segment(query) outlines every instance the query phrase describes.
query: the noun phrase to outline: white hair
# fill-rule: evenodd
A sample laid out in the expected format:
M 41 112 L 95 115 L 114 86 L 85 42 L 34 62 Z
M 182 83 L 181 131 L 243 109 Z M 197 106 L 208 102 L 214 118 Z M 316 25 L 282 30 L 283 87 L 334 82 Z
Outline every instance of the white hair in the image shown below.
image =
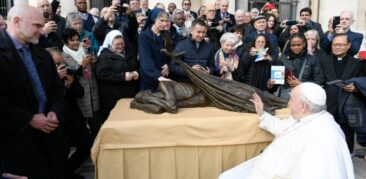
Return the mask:
M 76 21 L 78 20 L 82 22 L 83 22 L 82 17 L 81 19 L 80 15 L 75 12 L 71 12 L 67 14 L 66 19 L 66 27 L 71 27 L 71 23 Z
M 347 10 L 343 10 L 342 12 L 341 10 L 340 16 L 342 16 L 342 14 L 347 13 L 349 13 L 351 16 L 351 21 L 354 21 L 354 15 L 353 11 Z
M 239 41 L 238 37 L 234 33 L 228 32 L 224 34 L 223 34 L 221 38 L 220 39 L 220 43 L 223 44 L 227 42 L 232 43 L 234 45 L 236 45 Z
M 239 13 L 242 13 L 244 16 L 245 11 L 242 9 L 238 9 L 235 11 L 235 15 Z

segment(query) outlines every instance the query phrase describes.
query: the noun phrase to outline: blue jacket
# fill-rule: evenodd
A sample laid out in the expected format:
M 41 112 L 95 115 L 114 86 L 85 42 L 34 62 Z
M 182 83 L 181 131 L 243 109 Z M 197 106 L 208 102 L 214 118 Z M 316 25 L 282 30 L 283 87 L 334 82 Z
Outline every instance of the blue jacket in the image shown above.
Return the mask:
M 363 37 L 364 36 L 360 33 L 353 32 L 350 30 L 346 33 L 351 42 L 351 46 L 347 53 L 351 56 L 352 56 L 356 55 L 359 51 L 362 43 Z M 333 36 L 330 36 L 328 31 L 327 33 L 326 31 L 324 40 L 321 41 L 320 46 L 323 50 L 324 49 L 327 54 L 331 54 L 331 44 L 333 40 Z
M 195 42 L 190 35 L 187 38 L 179 42 L 175 48 L 175 52 L 180 52 L 185 51 L 185 53 L 182 59 L 182 60 L 190 66 L 194 66 L 194 65 L 198 64 L 205 68 L 208 67 L 210 68 L 210 73 L 212 74 L 215 67 L 214 60 L 215 51 L 214 53 L 214 47 L 212 43 L 208 43 L 204 40 L 200 43 L 199 48 L 196 47 L 196 43 Z M 177 63 L 173 62 L 172 61 L 170 68 L 170 72 L 174 75 L 176 75 L 177 81 L 186 79 L 186 76 L 182 69 Z
M 273 57 L 271 58 L 277 59 L 279 54 L 278 45 L 277 37 L 274 35 L 268 32 L 265 32 L 266 35 L 271 44 L 273 50 L 271 56 Z M 256 30 L 254 28 L 253 31 L 244 38 L 244 44 L 249 44 L 255 39 L 258 34 Z
M 157 90 L 158 83 L 158 79 L 161 75 L 161 69 L 165 64 L 169 64 L 170 60 L 168 56 L 166 56 L 163 52 L 159 51 L 164 48 L 165 43 L 162 37 L 162 35 L 158 36 L 152 32 L 151 28 L 149 28 L 141 32 L 138 38 L 139 43 L 138 48 L 140 64 L 140 90 L 149 90 L 153 91 L 153 92 Z

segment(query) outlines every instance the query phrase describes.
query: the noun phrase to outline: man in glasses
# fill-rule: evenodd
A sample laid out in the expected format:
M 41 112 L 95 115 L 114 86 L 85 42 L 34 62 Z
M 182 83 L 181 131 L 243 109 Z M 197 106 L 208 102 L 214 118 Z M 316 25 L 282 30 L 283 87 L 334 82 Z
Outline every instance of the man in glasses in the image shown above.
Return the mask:
M 333 38 L 331 45 L 331 54 L 328 55 L 326 54 L 322 56 L 318 59 L 324 73 L 324 77 L 326 82 L 330 82 L 336 80 L 340 80 L 345 81 L 350 79 L 356 77 L 366 76 L 366 61 L 360 61 L 349 54 L 348 52 L 351 47 L 351 42 L 349 38 L 346 34 L 335 34 Z M 339 115 L 343 113 L 343 109 L 339 107 L 340 103 L 339 98 L 342 93 L 360 94 L 360 91 L 354 83 L 346 83 L 339 85 L 330 84 L 326 83 L 324 88 L 327 93 L 327 111 L 331 113 L 334 117 L 336 122 L 340 125 L 342 129 L 345 134 L 348 147 L 351 153 L 353 151 L 354 139 L 354 131 L 349 125 L 346 119 L 342 116 Z
M 342 11 L 340 15 L 340 19 L 339 24 L 336 25 L 336 28 L 333 29 L 333 18 L 330 19 L 328 25 L 328 31 L 325 35 L 325 39 L 321 41 L 321 48 L 323 48 L 328 54 L 331 50 L 331 46 L 333 39 L 334 34 L 339 33 L 343 33 L 347 34 L 351 44 L 349 51 L 348 49 L 348 54 L 352 56 L 356 55 L 359 52 L 363 38 L 363 34 L 351 31 L 350 27 L 354 22 L 354 16 L 352 11 Z
M 198 16 L 197 13 L 191 10 L 191 1 L 189 0 L 183 0 L 182 3 L 182 7 L 184 11 L 184 13 L 186 17 L 186 20 L 188 20 L 190 19 L 190 20 L 194 21 L 192 20 L 197 19 Z M 190 18 L 188 19 L 187 18 L 187 17 Z

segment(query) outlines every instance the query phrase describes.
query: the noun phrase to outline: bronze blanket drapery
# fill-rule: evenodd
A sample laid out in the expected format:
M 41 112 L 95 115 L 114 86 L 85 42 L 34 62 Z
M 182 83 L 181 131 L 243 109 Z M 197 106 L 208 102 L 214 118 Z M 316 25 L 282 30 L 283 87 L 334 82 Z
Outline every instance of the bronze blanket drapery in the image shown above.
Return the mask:
M 267 92 L 262 91 L 256 88 L 246 84 L 231 80 L 224 79 L 208 74 L 195 70 L 181 60 L 180 58 L 185 52 L 173 53 L 163 50 L 166 54 L 172 58 L 172 60 L 179 64 L 183 70 L 189 78 L 204 94 L 211 101 L 211 105 L 221 109 L 232 111 L 241 112 L 247 112 L 256 113 L 255 108 L 253 104 L 250 100 L 252 97 L 253 93 L 257 93 L 261 98 L 264 104 L 264 107 L 267 112 L 273 113 L 275 109 L 283 108 L 287 106 L 287 100 L 282 99 Z M 150 105 L 156 105 L 165 109 L 167 108 L 161 105 L 161 101 L 167 100 L 171 104 L 177 105 L 177 102 L 171 102 L 172 97 L 166 98 L 168 97 L 156 97 L 160 99 L 154 100 L 144 100 L 144 104 L 146 102 Z M 141 104 L 141 94 L 135 96 L 135 100 L 131 103 L 131 107 L 143 110 L 146 112 L 149 112 L 148 105 Z M 150 110 L 150 112 L 155 113 L 161 113 L 163 110 L 160 109 L 154 112 Z M 173 112 L 171 110 L 164 110 L 169 112 Z M 150 99 L 153 96 L 148 95 Z M 159 101 L 159 103 L 155 103 L 154 101 Z M 177 112 L 174 109 L 173 113 Z M 145 92 L 139 92 L 142 93 L 147 93 Z

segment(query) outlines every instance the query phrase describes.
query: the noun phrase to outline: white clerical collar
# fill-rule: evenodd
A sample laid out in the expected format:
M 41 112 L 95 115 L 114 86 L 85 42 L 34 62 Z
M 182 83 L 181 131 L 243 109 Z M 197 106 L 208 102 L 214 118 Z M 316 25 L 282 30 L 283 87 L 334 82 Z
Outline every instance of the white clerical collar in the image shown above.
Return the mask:
M 344 59 L 340 57 L 337 57 L 338 62 L 339 61 L 342 61 Z

